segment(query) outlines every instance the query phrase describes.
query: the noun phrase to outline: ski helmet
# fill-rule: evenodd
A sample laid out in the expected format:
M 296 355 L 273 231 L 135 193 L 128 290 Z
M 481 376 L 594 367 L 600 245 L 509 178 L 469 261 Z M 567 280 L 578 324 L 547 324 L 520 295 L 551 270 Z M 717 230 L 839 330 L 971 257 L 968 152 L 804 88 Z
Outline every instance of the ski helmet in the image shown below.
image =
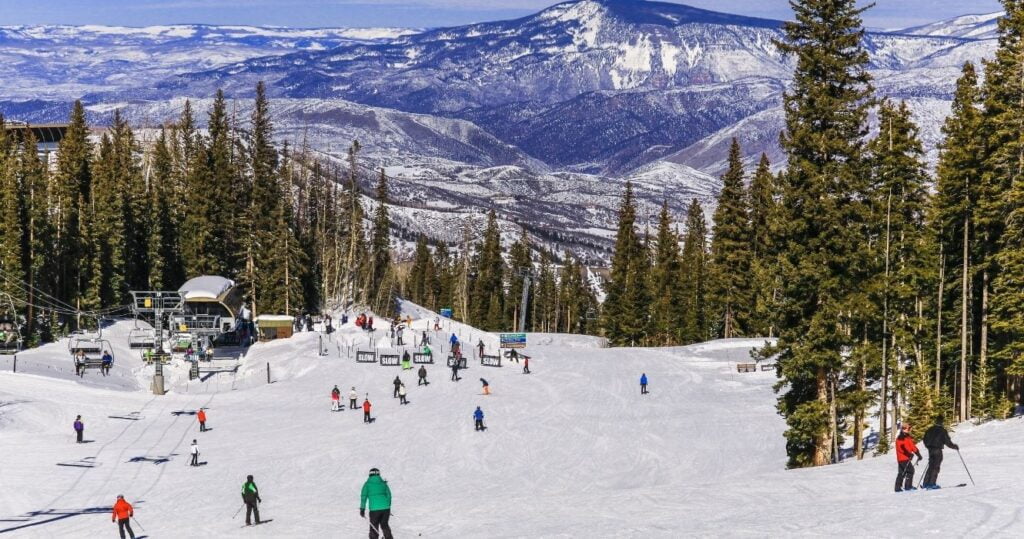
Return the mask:
M 381 474 L 380 473 L 379 469 L 374 467 L 375 468 L 371 468 L 369 472 L 369 475 L 374 476 L 378 476 Z

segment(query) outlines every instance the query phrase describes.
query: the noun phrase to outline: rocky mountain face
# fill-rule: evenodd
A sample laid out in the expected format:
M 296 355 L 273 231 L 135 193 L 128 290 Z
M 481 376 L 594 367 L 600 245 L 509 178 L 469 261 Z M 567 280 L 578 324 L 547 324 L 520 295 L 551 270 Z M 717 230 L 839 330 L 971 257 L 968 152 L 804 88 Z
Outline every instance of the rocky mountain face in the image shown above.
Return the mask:
M 135 29 L 103 27 L 0 27 L 0 110 L 9 118 L 38 122 L 65 119 L 70 100 L 83 97 L 95 122 L 101 122 L 118 107 L 140 125 L 153 125 L 176 117 L 185 97 L 204 101 L 220 87 L 236 99 L 242 115 L 257 81 L 265 81 L 274 100 L 275 125 L 281 138 L 309 145 L 328 158 L 340 158 L 353 138 L 361 141 L 368 171 L 383 167 L 395 176 L 397 199 L 417 211 L 447 213 L 456 224 L 463 212 L 497 206 L 506 221 L 525 223 L 539 234 L 575 237 L 578 242 L 605 246 L 624 179 L 636 180 L 640 199 L 654 205 L 667 198 L 679 216 L 693 196 L 712 204 L 731 137 L 739 138 L 751 165 L 765 151 L 777 168 L 784 164 L 776 142 L 782 127 L 781 101 L 794 65 L 772 43 L 781 37 L 781 22 L 712 12 L 679 4 L 634 0 L 577 0 L 559 4 L 525 18 L 424 31 L 336 29 L 305 30 L 191 25 Z M 909 102 L 932 160 L 960 66 L 967 60 L 977 62 L 993 53 L 997 14 L 961 17 L 915 28 L 865 34 L 875 86 L 881 96 Z M 436 225 L 420 230 L 439 236 Z

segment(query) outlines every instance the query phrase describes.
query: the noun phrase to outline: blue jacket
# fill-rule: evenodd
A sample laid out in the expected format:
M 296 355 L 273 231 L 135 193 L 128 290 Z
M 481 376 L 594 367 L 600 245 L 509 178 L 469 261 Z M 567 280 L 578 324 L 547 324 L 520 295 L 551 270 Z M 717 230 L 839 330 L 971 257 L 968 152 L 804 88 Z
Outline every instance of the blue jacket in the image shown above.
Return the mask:
M 641 385 L 646 385 L 648 382 L 646 375 L 645 374 L 641 376 L 640 381 Z
M 473 416 L 475 420 L 483 420 L 484 416 L 483 411 L 479 408 L 477 408 L 474 412 Z
M 458 340 L 457 336 L 453 333 L 450 338 L 449 340 L 452 345 L 453 345 L 458 342 Z

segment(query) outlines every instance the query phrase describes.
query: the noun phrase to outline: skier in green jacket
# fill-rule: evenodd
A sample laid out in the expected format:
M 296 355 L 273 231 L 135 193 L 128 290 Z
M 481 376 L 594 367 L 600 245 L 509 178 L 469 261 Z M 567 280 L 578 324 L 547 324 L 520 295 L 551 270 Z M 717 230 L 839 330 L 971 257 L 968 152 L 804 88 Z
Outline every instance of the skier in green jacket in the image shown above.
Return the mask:
M 368 507 L 370 513 L 369 518 L 370 522 L 369 539 L 378 539 L 380 533 L 384 539 L 393 539 L 389 524 L 391 500 L 391 492 L 386 482 L 380 478 L 380 471 L 376 468 L 372 468 L 367 479 L 362 487 L 359 513 L 361 517 L 366 518 L 365 512 Z

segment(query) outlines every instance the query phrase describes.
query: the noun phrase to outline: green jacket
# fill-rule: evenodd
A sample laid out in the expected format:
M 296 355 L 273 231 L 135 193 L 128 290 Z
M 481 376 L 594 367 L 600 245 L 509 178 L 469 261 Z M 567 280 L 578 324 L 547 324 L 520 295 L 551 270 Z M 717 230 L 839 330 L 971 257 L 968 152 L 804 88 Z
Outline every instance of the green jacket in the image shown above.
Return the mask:
M 369 476 L 362 488 L 361 495 L 360 509 L 368 507 L 370 511 L 389 509 L 391 505 L 391 492 L 386 481 L 382 480 L 379 476 Z
M 243 484 L 241 493 L 244 501 L 247 503 L 255 503 L 259 498 L 258 488 L 256 486 L 254 482 L 248 482 Z

